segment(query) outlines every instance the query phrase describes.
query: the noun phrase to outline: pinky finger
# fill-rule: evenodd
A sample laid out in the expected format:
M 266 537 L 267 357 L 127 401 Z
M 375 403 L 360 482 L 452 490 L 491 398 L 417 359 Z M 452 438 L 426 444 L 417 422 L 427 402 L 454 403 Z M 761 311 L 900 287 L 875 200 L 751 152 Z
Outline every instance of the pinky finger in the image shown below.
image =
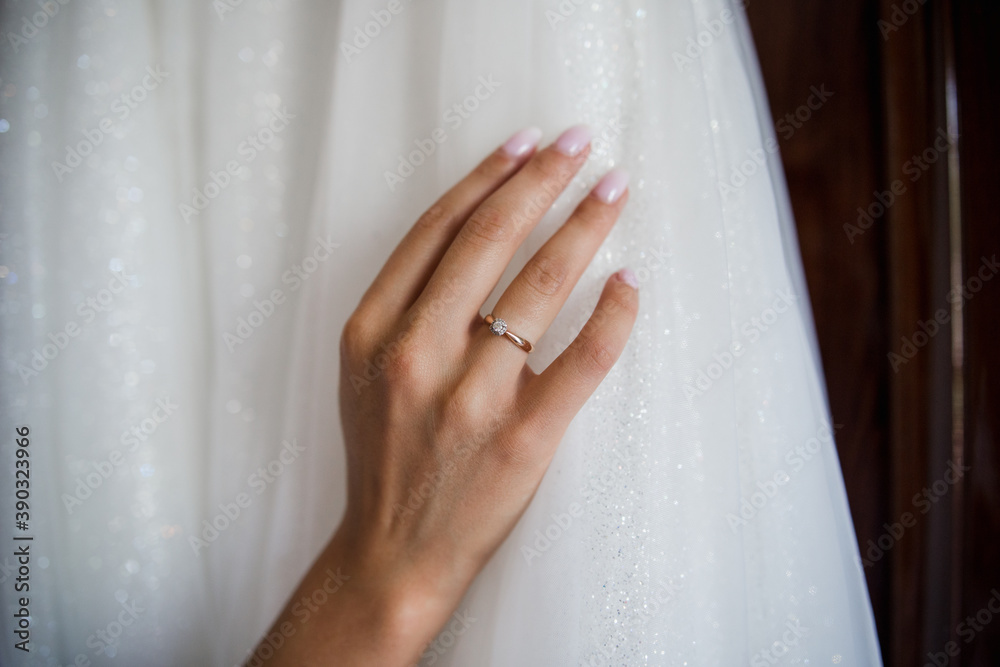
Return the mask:
M 561 434 L 600 384 L 617 361 L 627 342 L 636 319 L 638 308 L 637 282 L 633 273 L 626 268 L 611 276 L 607 282 L 593 314 L 571 345 L 524 389 L 528 419 L 545 431 Z

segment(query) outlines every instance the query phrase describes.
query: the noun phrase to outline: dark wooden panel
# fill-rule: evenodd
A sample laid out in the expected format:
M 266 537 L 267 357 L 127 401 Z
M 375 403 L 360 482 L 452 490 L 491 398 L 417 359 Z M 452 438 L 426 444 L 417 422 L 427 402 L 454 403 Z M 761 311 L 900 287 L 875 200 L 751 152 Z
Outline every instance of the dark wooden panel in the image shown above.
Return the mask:
M 886 163 L 885 189 L 898 184 L 906 191 L 886 214 L 889 309 L 887 347 L 894 360 L 889 386 L 890 424 L 890 525 L 911 524 L 890 553 L 890 606 L 888 632 L 883 634 L 887 665 L 920 665 L 927 648 L 947 641 L 950 513 L 951 486 L 942 486 L 951 451 L 951 330 L 947 320 L 953 316 L 946 298 L 949 287 L 948 158 L 950 147 L 943 102 L 941 24 L 932 6 L 907 13 L 885 0 L 880 3 Z M 941 309 L 947 316 L 944 323 L 926 324 Z
M 971 298 L 965 303 L 964 376 L 964 443 L 966 463 L 970 468 L 964 482 L 958 514 L 961 518 L 961 534 L 957 537 L 962 547 L 958 609 L 952 620 L 952 638 L 962 649 L 960 665 L 980 667 L 1000 665 L 1000 614 L 989 610 L 988 603 L 992 600 L 993 610 L 1000 610 L 1000 436 L 1000 276 L 995 273 L 975 292 L 975 278 L 983 279 L 998 268 L 985 268 L 995 256 L 1000 260 L 1000 216 L 995 198 L 998 192 L 996 163 L 1000 150 L 996 128 L 1000 97 L 1000 56 L 996 35 L 1000 14 L 998 2 L 953 2 L 959 118 L 963 139 L 960 143 L 963 232 L 963 277 Z

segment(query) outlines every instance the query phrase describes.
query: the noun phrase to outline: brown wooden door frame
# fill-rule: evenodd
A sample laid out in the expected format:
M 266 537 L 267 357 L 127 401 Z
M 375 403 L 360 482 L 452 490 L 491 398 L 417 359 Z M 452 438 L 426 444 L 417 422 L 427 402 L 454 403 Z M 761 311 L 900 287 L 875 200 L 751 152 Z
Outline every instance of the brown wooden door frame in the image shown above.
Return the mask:
M 1000 286 L 993 282 L 992 255 L 1000 249 L 993 180 L 997 155 L 997 50 L 992 45 L 999 18 L 995 4 L 944 0 L 928 2 L 911 18 L 900 1 L 881 0 L 882 15 L 908 29 L 892 32 L 883 51 L 887 148 L 886 174 L 890 183 L 906 178 L 906 166 L 921 162 L 923 177 L 910 185 L 912 192 L 888 212 L 891 339 L 899 344 L 926 342 L 905 367 L 890 376 L 890 452 L 893 518 L 931 499 L 909 538 L 892 552 L 890 665 L 1000 665 L 1000 613 L 996 625 L 981 622 L 994 616 L 985 605 L 1000 582 L 1000 564 L 997 477 L 997 319 L 1000 312 Z
M 951 384 L 954 308 L 946 299 L 950 282 L 949 263 L 953 256 L 949 230 L 948 167 L 953 142 L 934 145 L 939 129 L 948 127 L 944 90 L 944 40 L 939 7 L 931 5 L 910 16 L 895 3 L 881 0 L 880 23 L 884 101 L 885 149 L 884 178 L 890 189 L 901 183 L 906 192 L 886 211 L 889 349 L 894 356 L 889 377 L 890 510 L 887 533 L 895 526 L 904 525 L 906 532 L 889 551 L 889 621 L 881 630 L 888 665 L 920 665 L 926 647 L 937 642 L 950 617 L 949 577 L 951 516 L 949 500 L 959 497 L 951 485 L 934 489 L 934 474 L 943 475 L 951 453 L 953 388 Z M 933 323 L 940 327 L 932 338 L 920 325 L 929 314 L 944 308 L 948 314 Z

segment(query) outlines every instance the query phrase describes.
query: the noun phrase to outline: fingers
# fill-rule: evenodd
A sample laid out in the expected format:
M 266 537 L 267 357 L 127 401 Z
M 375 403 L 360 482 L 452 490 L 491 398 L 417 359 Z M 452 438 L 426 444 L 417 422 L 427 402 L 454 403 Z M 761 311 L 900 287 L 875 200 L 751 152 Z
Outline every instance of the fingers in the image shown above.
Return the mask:
M 552 205 L 584 163 L 589 152 L 590 132 L 585 126 L 576 126 L 564 132 L 554 144 L 541 151 L 471 214 L 456 236 L 414 307 L 418 309 L 448 298 L 450 305 L 439 319 L 439 325 L 449 325 L 454 329 L 466 328 L 489 296 L 519 246 Z M 454 285 L 462 285 L 455 299 Z
M 362 304 L 385 319 L 396 319 L 411 306 L 423 290 L 459 230 L 471 213 L 508 180 L 533 154 L 541 135 L 541 130 L 531 127 L 518 132 L 481 163 L 467 176 L 439 199 L 415 224 L 395 249 L 362 299 Z
M 628 173 L 617 168 L 605 175 L 564 224 L 538 251 L 528 262 L 500 298 L 492 312 L 494 317 L 503 318 L 516 334 L 534 343 L 542 336 L 558 313 L 615 222 L 626 202 Z M 521 366 L 525 361 L 525 354 L 513 346 L 495 346 L 484 326 L 482 345 L 487 349 L 497 351 L 496 357 L 502 355 Z M 491 366 L 495 370 L 497 359 Z
M 593 393 L 616 362 L 626 344 L 635 321 L 638 308 L 637 282 L 633 273 L 626 269 L 615 274 L 608 280 L 593 314 L 571 345 L 540 374 L 528 382 L 522 394 L 528 420 L 533 422 L 547 435 L 558 435 L 565 431 L 572 419 Z

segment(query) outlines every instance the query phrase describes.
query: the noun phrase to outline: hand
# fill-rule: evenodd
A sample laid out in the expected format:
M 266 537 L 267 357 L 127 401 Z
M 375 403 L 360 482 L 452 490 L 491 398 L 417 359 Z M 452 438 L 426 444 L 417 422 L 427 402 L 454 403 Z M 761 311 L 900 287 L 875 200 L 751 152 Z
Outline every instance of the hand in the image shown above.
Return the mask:
M 455 609 L 469 585 L 514 526 L 532 498 L 569 423 L 615 363 L 630 336 L 639 303 L 634 275 L 626 269 L 609 278 L 593 315 L 573 343 L 540 375 L 527 367 L 527 353 L 508 339 L 492 334 L 480 311 L 520 245 L 582 166 L 589 153 L 590 134 L 583 126 L 567 130 L 551 147 L 534 152 L 541 133 L 533 128 L 516 134 L 426 212 L 398 245 L 346 323 L 341 340 L 340 410 L 348 460 L 348 502 L 342 523 L 270 632 L 283 635 L 271 665 L 411 665 Z M 627 202 L 627 174 L 615 170 L 606 175 L 560 229 L 540 249 L 503 293 L 492 314 L 507 321 L 512 332 L 534 343 L 550 325 Z M 328 599 L 304 623 L 294 604 L 325 586 Z M 328 581 L 336 572 L 342 575 L 332 594 Z M 282 624 L 290 624 L 293 634 L 281 633 Z

